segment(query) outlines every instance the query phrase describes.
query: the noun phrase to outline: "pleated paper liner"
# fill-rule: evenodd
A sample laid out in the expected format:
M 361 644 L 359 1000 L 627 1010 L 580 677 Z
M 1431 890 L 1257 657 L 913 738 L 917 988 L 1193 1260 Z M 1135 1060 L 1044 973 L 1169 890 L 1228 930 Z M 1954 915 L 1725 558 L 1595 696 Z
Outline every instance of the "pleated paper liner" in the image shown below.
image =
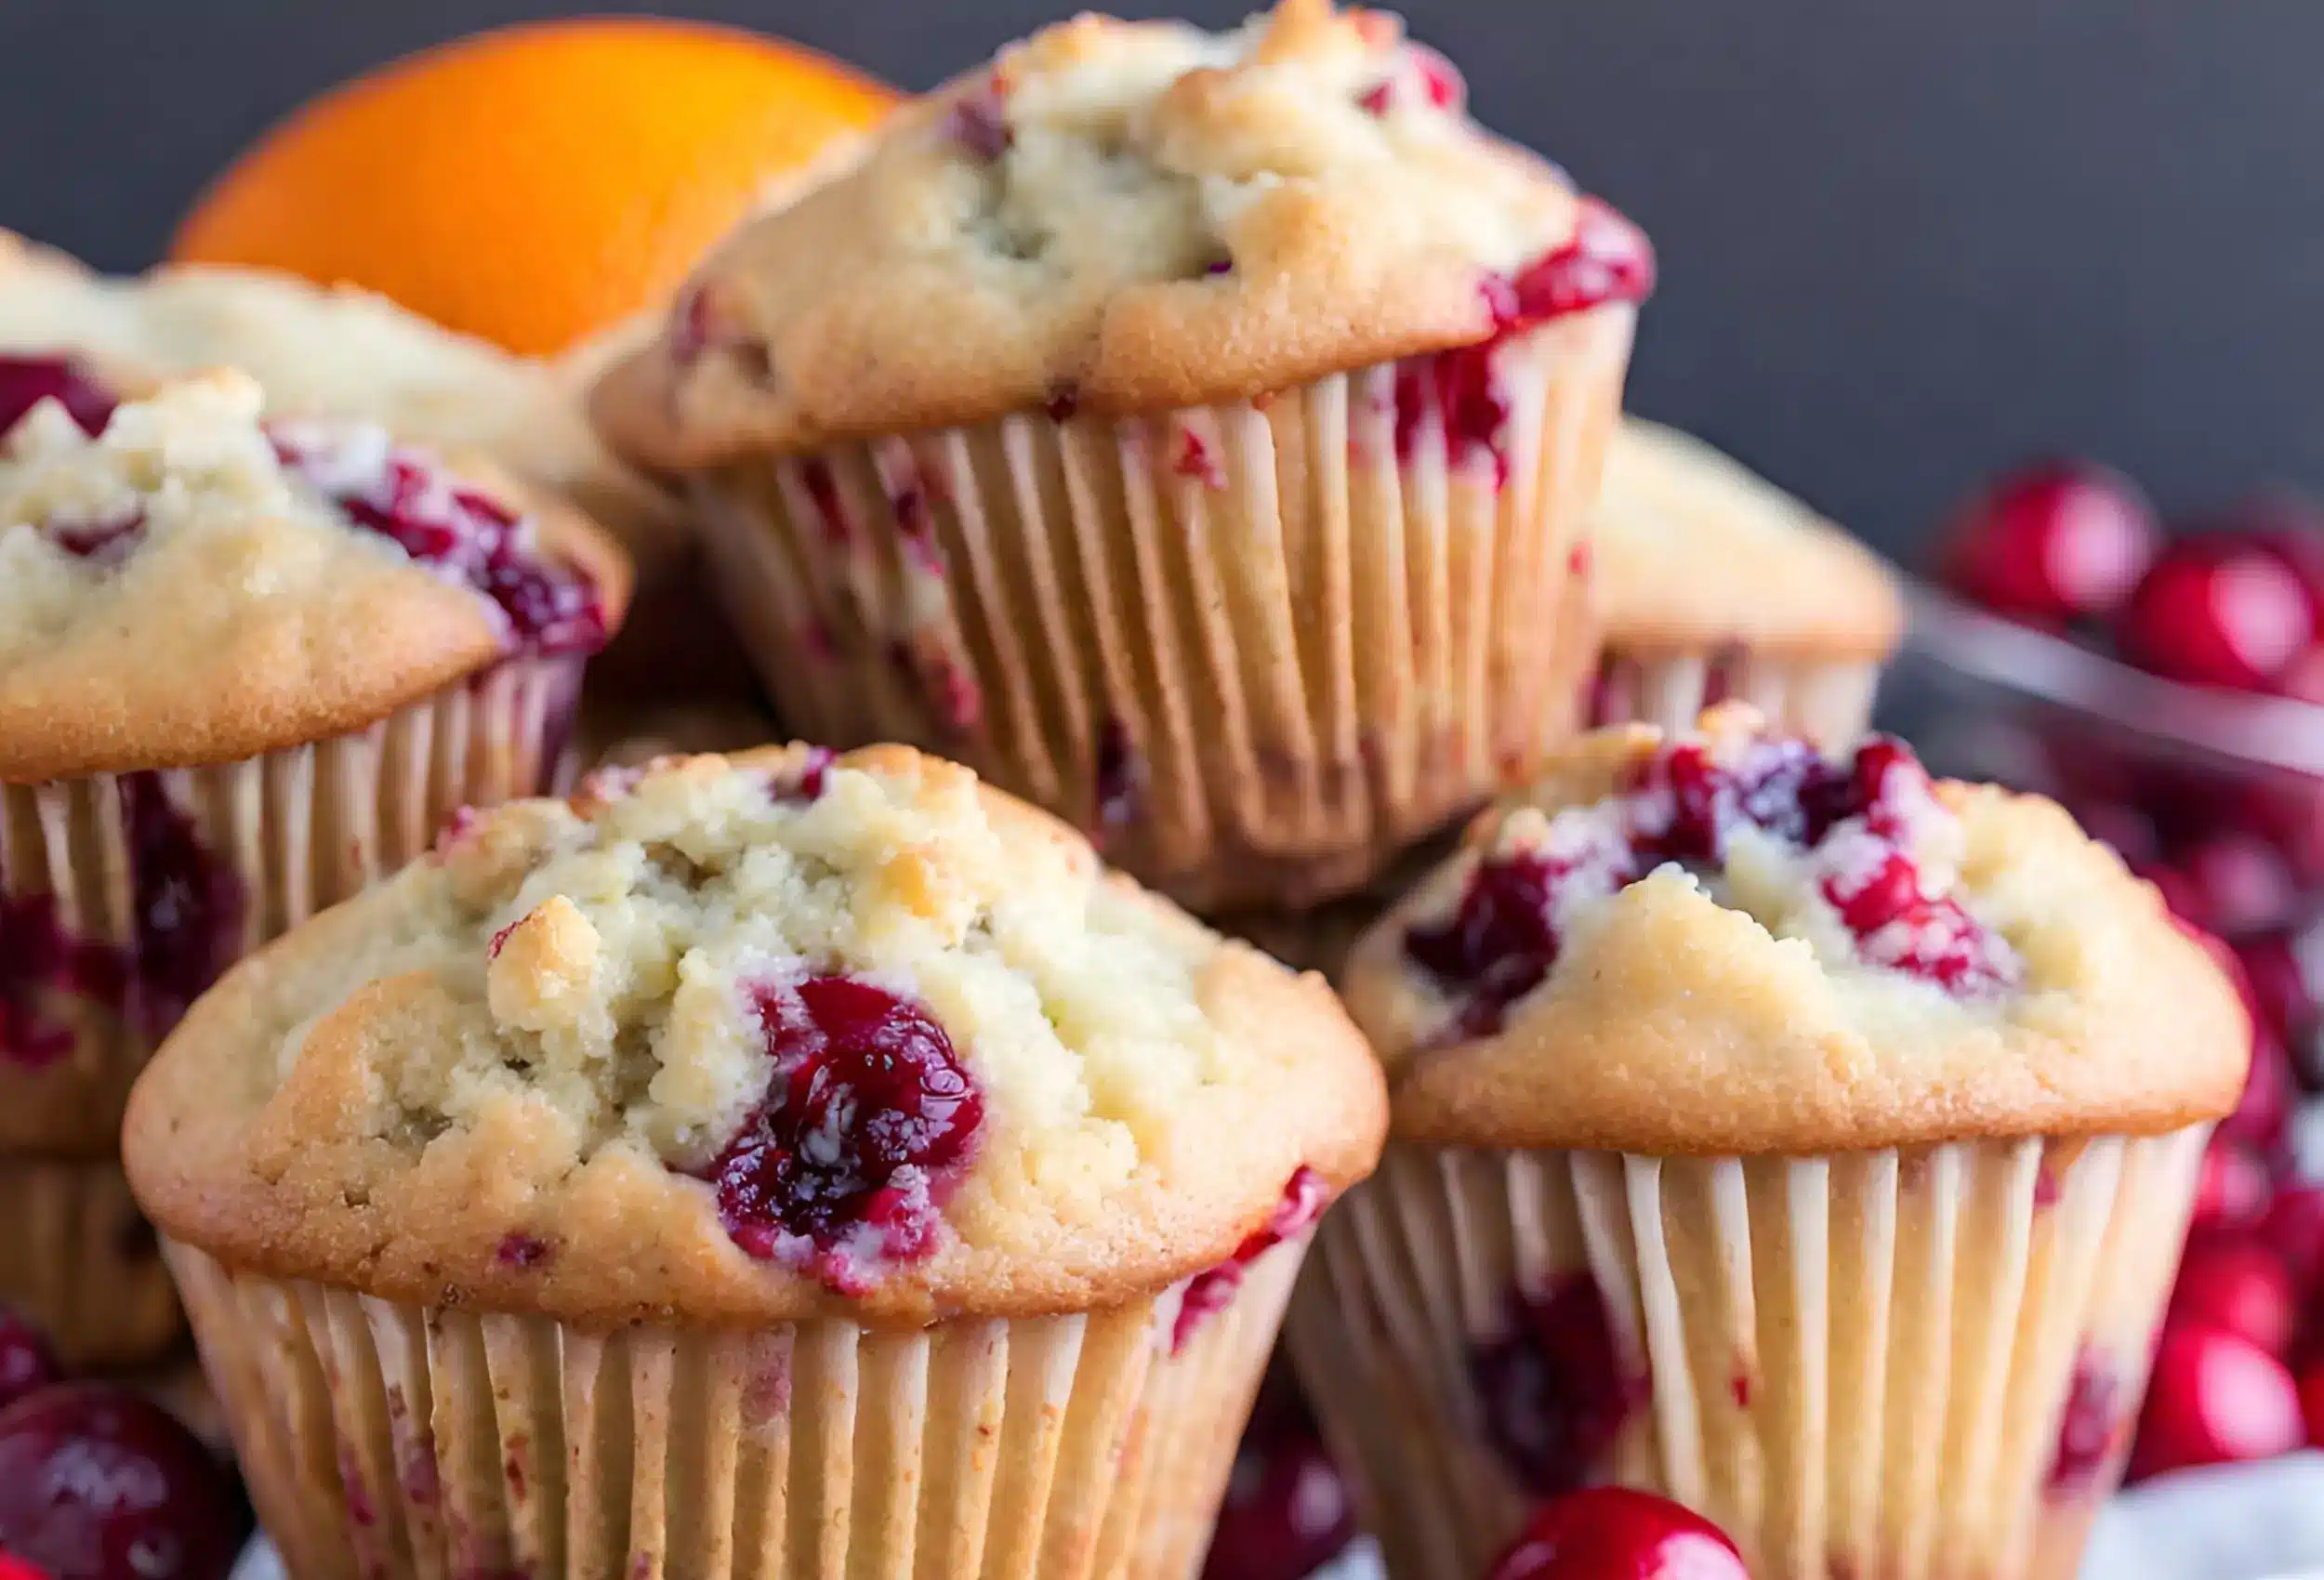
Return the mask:
M 111 1370 L 141 1364 L 167 1353 L 184 1336 L 178 1307 L 152 1231 L 138 1211 L 117 1161 L 107 1158 L 85 1161 L 0 1157 L 0 1303 L 21 1310 L 39 1327 L 64 1365 L 71 1371 Z
M 1322 1426 L 1395 1580 L 1476 1580 L 1520 1528 L 1535 1481 L 1583 1473 L 1677 1496 L 1725 1527 L 1761 1580 L 2063 1580 L 2073 1575 L 2092 1515 L 2118 1481 L 2183 1237 L 2207 1126 L 2153 1138 L 1998 1141 L 1799 1158 L 1661 1158 L 1599 1152 L 1497 1152 L 1392 1145 L 1379 1175 L 1346 1196 L 1325 1223 L 1294 1300 L 1287 1336 Z M 1529 1374 L 1565 1408 L 1580 1399 L 1616 1427 L 1595 1464 L 1562 1465 L 1547 1453 L 1522 1477 L 1518 1455 L 1562 1441 L 1520 1413 Z M 1583 1339 L 1562 1356 L 1524 1336 L 1548 1329 Z
M 1045 1318 L 954 1320 L 919 1331 L 877 1331 L 832 1319 L 741 1332 L 645 1325 L 596 1334 L 538 1317 L 402 1305 L 342 1290 L 235 1272 L 190 1246 L 165 1243 L 261 1519 L 297 1580 L 457 1580 L 510 1574 L 595 1580 L 736 1580 L 800 1576 L 938 1580 L 1189 1580 L 1200 1563 L 1233 1457 L 1305 1244 L 1295 1241 L 1257 1259 L 1233 1301 L 1171 1344 L 1183 1285 L 1128 1306 Z
M 557 774 L 579 688 L 579 659 L 506 662 L 348 736 L 213 767 L 0 785 L 0 939 L 14 926 L 25 930 L 13 948 L 35 936 L 65 955 L 47 972 L 13 987 L 0 975 L 0 1151 L 99 1156 L 114 1149 L 128 1087 L 185 1000 L 235 958 L 423 854 L 454 810 L 541 792 Z M 166 934 L 176 962 L 165 972 L 139 968 L 139 932 Z
M 1778 730 L 1806 738 L 1829 751 L 1852 746 L 1869 728 L 1881 666 L 1876 662 L 1750 652 L 1730 649 L 1702 652 L 1628 651 L 1612 642 L 1599 670 L 1591 718 L 1592 724 L 1647 722 L 1673 733 L 1692 730 L 1703 709 L 1729 697 L 1750 704 Z
M 1558 611 L 1618 404 L 1635 312 L 1612 306 L 1552 322 L 1495 352 L 1505 484 L 1484 446 L 1446 441 L 1431 359 L 1377 365 L 1250 402 L 1124 418 L 1032 415 L 738 463 L 696 481 L 705 532 L 736 624 L 786 722 L 835 747 L 902 739 L 968 761 L 988 779 L 1095 832 L 1111 860 L 1195 908 L 1300 904 L 1360 889 L 1399 850 L 1525 772 L 1552 744 L 1584 663 L 1560 646 Z

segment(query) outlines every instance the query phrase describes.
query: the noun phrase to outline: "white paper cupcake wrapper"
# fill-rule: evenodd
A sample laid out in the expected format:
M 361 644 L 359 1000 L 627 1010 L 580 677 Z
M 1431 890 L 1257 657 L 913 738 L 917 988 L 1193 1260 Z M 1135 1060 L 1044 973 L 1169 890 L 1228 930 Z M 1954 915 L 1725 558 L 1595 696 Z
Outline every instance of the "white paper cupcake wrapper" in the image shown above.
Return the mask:
M 248 952 L 424 853 L 456 807 L 487 805 L 548 789 L 559 771 L 580 685 L 580 659 L 514 661 L 454 684 L 357 733 L 223 765 L 152 774 L 177 813 L 189 821 L 209 859 L 233 875 L 241 898 L 238 935 L 228 941 L 231 956 Z M 0 894 L 54 896 L 57 921 L 70 936 L 125 946 L 135 938 L 131 845 L 122 774 L 0 786 Z M 100 1157 L 113 1151 L 126 1094 L 155 1042 L 137 1018 L 58 988 L 35 994 L 35 1017 L 73 1034 L 69 1055 L 34 1066 L 0 1058 L 0 1150 Z
M 1522 774 L 1567 730 L 1586 653 L 1560 641 L 1574 551 L 1618 410 L 1635 312 L 1612 306 L 1552 323 L 1500 348 L 1495 365 L 1507 403 L 1505 487 L 1481 450 L 1448 462 L 1432 380 L 1399 458 L 1396 363 L 1380 364 L 1255 401 L 1116 420 L 1029 415 L 737 464 L 695 480 L 705 533 L 737 627 L 788 723 L 834 747 L 900 739 L 942 751 L 1102 836 L 1109 858 L 1194 906 L 1301 902 L 1358 888 L 1394 852 Z
M 2042 1580 L 2071 1575 L 2093 1511 L 2119 1478 L 2152 1342 L 2175 1269 L 2208 1126 L 2159 1137 L 1982 1142 L 1803 1158 L 1686 1159 L 1592 1152 L 1495 1152 L 1393 1145 L 1378 1176 L 1348 1194 L 1326 1221 L 1289 1315 L 1288 1340 L 1322 1426 L 1396 1580 L 1477 1580 L 1521 1527 L 1531 1492 L 1492 1444 L 1472 1367 L 1473 1350 L 1512 1332 L 1512 1300 L 1585 1272 L 1602 1294 L 1615 1347 L 1650 1392 L 1592 1475 L 1677 1496 L 1720 1523 L 1739 1544 L 1757 1580 Z M 2069 1486 L 2050 1486 L 2067 1394 L 2085 1359 L 2113 1378 L 2112 1452 Z
M 831 1319 L 742 1332 L 640 1325 L 599 1335 L 538 1317 L 401 1305 L 340 1290 L 231 1271 L 196 1249 L 166 1243 L 210 1374 L 220 1393 L 259 1516 L 299 1580 L 458 1580 L 508 1573 L 597 1580 L 802 1576 L 1188 1580 L 1201 1561 L 1237 1438 L 1272 1347 L 1304 1244 L 1279 1246 L 1252 1264 L 1237 1295 L 1173 1352 L 1170 1337 L 1183 1286 L 1130 1305 L 1051 1318 L 956 1320 L 919 1331 L 882 1332 Z
M 38 1325 L 65 1366 L 73 1371 L 118 1369 L 149 1362 L 167 1352 L 184 1333 L 177 1300 L 152 1232 L 139 1212 L 118 1164 L 0 1157 L 0 1302 L 21 1310 Z
M 1750 703 L 1778 729 L 1808 738 L 1829 750 L 1853 745 L 1869 728 L 1881 666 L 1858 660 L 1817 660 L 1735 651 L 1631 652 L 1611 638 L 1599 674 L 1592 724 L 1646 722 L 1670 732 L 1692 731 L 1703 708 L 1724 697 Z

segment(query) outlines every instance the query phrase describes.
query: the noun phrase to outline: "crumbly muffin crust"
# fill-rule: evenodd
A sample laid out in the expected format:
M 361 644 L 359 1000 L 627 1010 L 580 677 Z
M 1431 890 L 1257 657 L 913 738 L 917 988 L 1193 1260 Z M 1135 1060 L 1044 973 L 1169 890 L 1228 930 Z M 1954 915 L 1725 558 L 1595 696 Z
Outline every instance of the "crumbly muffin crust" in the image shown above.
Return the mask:
M 807 448 L 838 437 L 973 422 L 1021 409 L 1121 413 L 1239 400 L 1357 367 L 1487 338 L 1498 327 L 1491 287 L 1574 238 L 1587 205 L 1551 165 L 1481 130 L 1465 113 L 1459 76 L 1385 12 L 1333 12 L 1327 0 L 1283 0 L 1274 11 L 1227 33 L 1086 15 L 1039 33 L 891 118 L 860 165 L 781 211 L 746 225 L 704 263 L 658 341 L 609 374 L 593 404 L 615 447 L 657 465 L 689 467 L 750 450 Z
M 176 382 L 118 406 L 93 434 L 56 400 L 39 402 L 0 438 L 0 777 L 15 783 L 98 772 L 229 761 L 360 728 L 514 650 L 519 639 L 497 603 L 448 572 L 425 564 L 383 531 L 359 530 L 338 495 L 389 498 L 400 489 L 469 491 L 508 517 L 509 541 L 576 588 L 593 588 L 604 629 L 617 627 L 627 591 L 627 563 L 579 515 L 556 506 L 528 513 L 487 467 L 473 483 L 434 471 L 399 473 L 406 458 L 379 428 L 309 422 L 261 424 L 259 387 L 238 373 L 215 373 Z
M 1404 899 L 1357 945 L 1344 981 L 1349 1006 L 1387 1065 L 1397 1137 L 1444 1144 L 1606 1149 L 1645 1153 L 1817 1152 L 1985 1137 L 2159 1132 L 2222 1115 L 2235 1105 L 2249 1060 L 2250 1027 L 2238 994 L 2203 946 L 2170 918 L 2158 895 L 2052 802 L 1990 786 L 1929 782 L 1901 747 L 1876 742 L 1850 763 L 1819 769 L 1802 748 L 1766 743 L 1750 710 L 1732 705 L 1705 715 L 1703 736 L 1670 743 L 1646 726 L 1596 731 L 1527 793 L 1479 816 L 1459 853 Z M 1670 830 L 1708 812 L 1726 820 L 1716 858 L 1603 860 L 1624 840 L 1670 841 Z M 1455 947 L 1502 972 L 1486 1013 L 1440 967 Z M 1794 787 L 1819 775 L 1831 806 L 1803 836 Z M 1474 900 L 1486 871 L 1518 875 L 1498 914 Z M 1884 786 L 1871 806 L 1846 800 L 1850 774 Z M 1499 946 L 1546 934 L 1553 941 L 1528 961 Z
M 244 963 L 194 1009 L 139 1085 L 125 1128 L 126 1158 L 139 1199 L 168 1232 L 233 1264 L 434 1304 L 480 1303 L 599 1323 L 649 1317 L 747 1323 L 833 1311 L 914 1322 L 957 1310 L 997 1315 L 1071 1310 L 1155 1289 L 1230 1256 L 1307 1166 L 1340 1188 L 1371 1168 L 1386 1121 L 1378 1067 L 1320 979 L 1297 978 L 1103 869 L 1079 836 L 950 765 L 898 747 L 847 755 L 794 747 L 611 772 L 569 802 L 518 802 L 449 833 L 442 852 Z M 786 1040 L 835 977 L 842 994 L 889 995 L 941 1026 L 965 1074 L 944 1113 L 982 1112 L 947 1179 L 895 1175 L 879 1212 L 937 1210 L 932 1233 L 891 1255 L 847 1237 L 833 1257 L 739 1223 L 724 1171 L 767 1113 L 806 1098 Z M 836 1149 L 889 1132 L 891 1115 L 840 1131 Z
M 1673 428 L 1628 416 L 1609 442 L 1604 482 L 1592 520 L 1594 568 L 1609 645 L 1631 653 L 1739 647 L 1768 655 L 1879 659 L 1894 650 L 1902 629 L 1902 601 L 1894 573 L 1878 556 L 1802 503 L 1704 442 Z

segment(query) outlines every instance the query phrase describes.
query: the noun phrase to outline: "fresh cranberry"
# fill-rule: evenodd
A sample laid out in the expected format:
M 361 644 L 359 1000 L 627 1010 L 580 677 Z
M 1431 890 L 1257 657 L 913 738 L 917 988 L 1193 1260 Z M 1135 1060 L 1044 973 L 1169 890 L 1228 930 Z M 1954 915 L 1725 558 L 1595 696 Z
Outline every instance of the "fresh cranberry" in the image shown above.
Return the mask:
M 2086 1350 L 2078 1356 L 2061 1416 L 2058 1440 L 2049 1474 L 2049 1486 L 2058 1491 L 2079 1491 L 2090 1487 L 2125 1434 L 2127 1399 L 2121 1377 L 2104 1356 Z
M 2206 1325 L 2182 1324 L 2166 1328 L 2157 1350 L 2131 1465 L 2133 1479 L 2196 1466 L 2272 1457 L 2300 1445 L 2305 1440 L 2300 1400 L 2291 1375 L 2278 1359 L 2239 1335 Z
M 2257 1222 L 2267 1208 L 2272 1192 L 2266 1165 L 2249 1149 L 2231 1140 L 2214 1139 L 2207 1148 L 2199 1170 L 2191 1226 L 2201 1231 L 2247 1227 Z
M 1670 1499 L 1628 1488 L 1600 1487 L 1559 1497 L 1535 1509 L 1519 1539 L 1496 1560 L 1488 1580 L 1750 1580 L 1742 1560 L 1732 1541 L 1714 1524 Z
M 1242 1281 L 1244 1270 L 1268 1251 L 1312 1227 L 1330 1200 L 1329 1181 L 1315 1170 L 1302 1164 L 1292 1175 L 1269 1218 L 1242 1241 L 1228 1262 L 1195 1274 L 1186 1288 L 1172 1331 L 1172 1352 L 1182 1350 L 1207 1316 L 1228 1306 Z
M 1949 587 L 1990 611 L 2030 623 L 2050 626 L 2109 614 L 2121 604 L 2160 546 L 2161 532 L 2149 504 L 2128 479 L 2088 462 L 2044 459 L 2001 476 L 1963 506 L 1945 529 L 1939 572 Z
M 2124 654 L 2154 674 L 2193 684 L 2240 690 L 2262 690 L 2317 635 L 2305 591 L 2283 560 L 2263 549 L 2225 538 L 2183 540 L 2167 546 L 2141 578 L 2122 613 L 2117 634 Z
M 57 399 L 85 433 L 94 438 L 105 430 L 117 403 L 115 398 L 91 373 L 75 361 L 59 356 L 0 355 L 0 435 L 9 431 L 42 400 Z
M 1549 913 L 1556 872 L 1548 862 L 1525 854 L 1483 862 L 1469 878 L 1454 915 L 1441 925 L 1411 928 L 1405 941 L 1406 955 L 1446 991 L 1463 999 L 1462 1030 L 1467 1035 L 1481 1036 L 1498 1032 L 1507 1007 L 1540 984 L 1557 959 L 1561 942 Z
M 2299 1290 L 2313 1292 L 2319 1277 L 2324 1277 L 2324 1186 L 2308 1183 L 2285 1186 L 2274 1195 L 2257 1227 L 2258 1236 L 2278 1255 Z
M 0 1305 L 0 1408 L 59 1379 L 61 1373 L 45 1335 L 20 1311 L 7 1305 Z
M 69 1384 L 41 1389 L 0 1411 L 0 1547 L 42 1567 L 58 1580 L 221 1580 L 235 1562 L 240 1534 L 232 1482 L 199 1442 L 169 1414 L 136 1391 L 92 1384 Z
M 2301 1371 L 2297 1379 L 2297 1388 L 2308 1446 L 2324 1446 L 2324 1362 L 2312 1362 Z
M 2240 1336 L 2273 1355 L 2282 1356 L 2289 1351 L 2296 1325 L 2298 1297 L 2285 1262 L 2263 1239 L 2236 1235 L 2198 1237 L 2187 1248 L 2172 1297 L 2169 1321 L 2215 1328 Z
M 1539 1297 L 1520 1297 L 1514 1304 L 1509 1336 L 1472 1349 L 1468 1364 L 1489 1439 L 1521 1480 L 1535 1492 L 1557 1494 L 1591 1481 L 1633 1414 L 1644 1405 L 1651 1394 L 1650 1381 L 1629 1366 L 1617 1344 L 1602 1293 L 1587 1272 L 1564 1276 Z
M 1345 1482 L 1313 1430 L 1278 1433 L 1250 1432 L 1238 1450 L 1202 1573 L 1202 1580 L 1303 1580 L 1345 1548 L 1354 1534 L 1353 1508 Z
M 811 1272 L 842 1293 L 865 1291 L 882 1260 L 916 1258 L 934 1249 L 940 1210 L 970 1152 L 983 1117 L 983 1099 L 943 1028 L 920 1007 L 870 983 L 841 976 L 823 976 L 758 993 L 759 1018 L 775 1067 L 768 1097 L 708 1169 L 728 1232 L 747 1254 Z

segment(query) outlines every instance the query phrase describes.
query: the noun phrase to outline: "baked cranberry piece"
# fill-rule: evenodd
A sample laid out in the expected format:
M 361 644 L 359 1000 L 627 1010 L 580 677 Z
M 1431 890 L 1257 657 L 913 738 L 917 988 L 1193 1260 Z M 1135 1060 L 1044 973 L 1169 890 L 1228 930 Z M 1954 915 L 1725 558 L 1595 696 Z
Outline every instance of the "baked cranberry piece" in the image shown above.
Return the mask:
M 238 1499 L 230 1477 L 171 1415 L 136 1392 L 97 1384 L 69 1384 L 41 1389 L 0 1411 L 0 1548 L 38 1565 L 57 1580 L 222 1580 L 235 1561 L 241 1532 Z
M 943 1028 L 922 1007 L 867 982 L 842 976 L 821 976 L 756 994 L 760 1026 L 776 1066 L 766 1099 L 707 1170 L 728 1233 L 747 1254 L 812 1273 L 842 1293 L 864 1293 L 884 1261 L 921 1257 L 934 1247 L 941 1206 L 970 1154 L 984 1113 L 982 1097 Z
M 1243 1240 L 1228 1262 L 1195 1274 L 1187 1285 L 1173 1327 L 1171 1350 L 1179 1351 L 1208 1315 L 1227 1306 L 1241 1284 L 1244 1270 L 1266 1252 L 1306 1231 L 1321 1215 L 1332 1196 L 1328 1179 L 1304 1164 L 1293 1173 L 1268 1220 Z
M 118 402 L 111 392 L 76 361 L 58 356 L 0 355 L 0 435 L 4 435 L 43 400 L 57 399 L 84 432 L 94 438 L 105 429 Z
M 20 1310 L 0 1304 L 0 1408 L 59 1379 L 61 1374 L 46 1336 Z
M 2283 1357 L 2291 1347 L 2298 1319 L 2298 1296 L 2283 1258 L 2261 1238 L 2240 1235 L 2199 1236 L 2186 1250 L 2171 1299 L 2170 1323 L 2214 1328 L 2239 1336 L 2271 1354 Z
M 1547 1495 L 1569 1491 L 1591 1481 L 1629 1420 L 1651 1397 L 1651 1381 L 1632 1369 L 1619 1350 L 1601 1291 L 1586 1271 L 1563 1277 L 1542 1295 L 1517 1298 L 1508 1336 L 1472 1349 L 1468 1366 L 1488 1437 L 1516 1475 L 1529 1489 Z
M 1578 201 L 1575 231 L 1567 243 L 1521 270 L 1513 279 L 1515 309 L 1511 327 L 1524 327 L 1612 302 L 1641 303 L 1653 294 L 1657 275 L 1654 250 L 1644 232 L 1618 211 L 1587 196 Z
M 133 905 L 134 1009 L 141 1027 L 156 1037 L 173 1027 L 195 999 L 216 981 L 234 956 L 243 927 L 243 895 L 235 876 L 208 854 L 190 820 L 178 810 L 157 773 L 125 775 L 120 784 L 128 836 Z
M 1461 1033 L 1472 1037 L 1497 1033 L 1508 1006 L 1538 986 L 1555 962 L 1561 942 L 1549 913 L 1556 872 L 1547 861 L 1523 854 L 1482 862 L 1469 879 L 1455 914 L 1443 924 L 1410 929 L 1403 945 L 1407 957 L 1446 991 L 1462 998 Z
M 2120 1376 L 2104 1357 L 2087 1350 L 2078 1356 L 2061 1417 L 2058 1440 L 2049 1476 L 2049 1485 L 2055 1491 L 2071 1492 L 2089 1487 L 2122 1439 L 2128 1425 L 2124 1410 L 2128 1402 Z
M 1344 1549 L 1354 1534 L 1353 1507 L 1346 1484 L 1312 1427 L 1268 1432 L 1254 1429 L 1240 1444 L 1202 1573 L 1202 1580 L 1303 1580 Z
M 2276 1358 L 2237 1333 L 2191 1323 L 2166 1327 L 2157 1350 L 2130 1468 L 2134 1479 L 2196 1466 L 2273 1457 L 2300 1445 L 2305 1440 L 2301 1402 L 2292 1376 Z
M 1602 1487 L 1553 1499 L 1534 1511 L 1519 1539 L 1495 1562 L 1488 1580 L 1750 1580 L 1744 1562 L 1731 1540 L 1716 1525 L 1670 1500 L 1628 1488 Z
M 2048 458 L 2005 474 L 1961 507 L 1945 530 L 1939 553 L 1940 576 L 1952 590 L 1993 612 L 2044 627 L 2110 615 L 2122 603 L 2161 545 L 2161 530 L 2146 499 L 2127 478 L 2089 462 Z
M 2153 674 L 2192 684 L 2247 691 L 2263 690 L 2318 635 L 2307 593 L 2291 569 L 2276 554 L 2231 537 L 2183 539 L 2167 546 L 2141 578 L 2121 615 L 2116 631 L 2123 654 Z
M 957 99 L 945 122 L 948 134 L 980 160 L 988 163 L 998 160 L 1013 144 L 1013 133 L 1007 121 L 1003 84 L 996 76 Z

